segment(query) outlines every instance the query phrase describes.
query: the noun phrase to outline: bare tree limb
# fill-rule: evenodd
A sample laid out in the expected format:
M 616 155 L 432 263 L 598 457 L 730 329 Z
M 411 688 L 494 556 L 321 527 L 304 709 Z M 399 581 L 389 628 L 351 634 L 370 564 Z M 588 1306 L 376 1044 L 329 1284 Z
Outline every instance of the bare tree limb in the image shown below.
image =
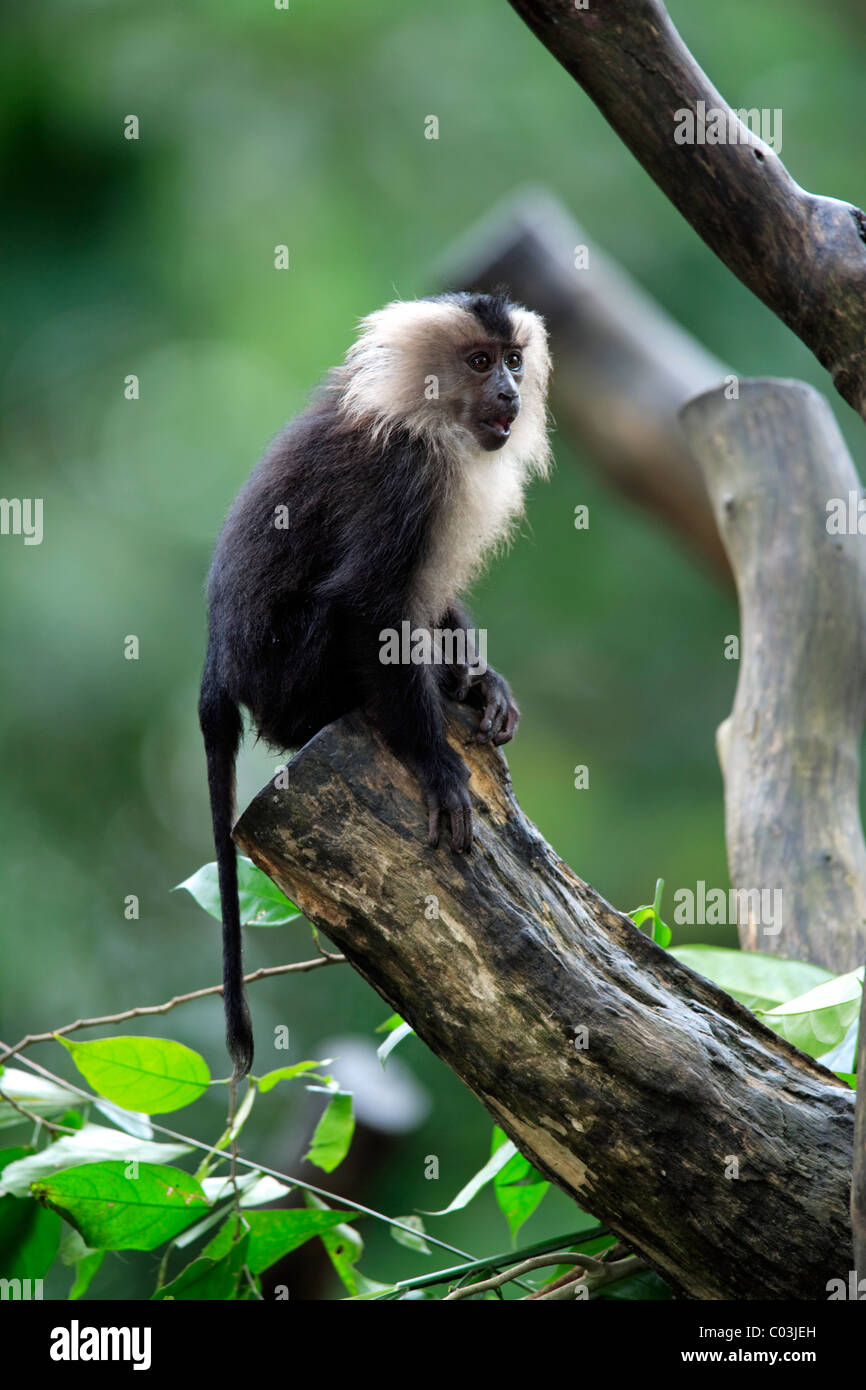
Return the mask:
M 803 340 L 829 372 L 840 395 L 863 416 L 866 410 L 866 213 L 849 203 L 805 192 L 791 177 L 774 151 L 739 120 L 689 53 L 659 0 L 595 0 L 586 8 L 576 8 L 574 0 L 509 0 L 510 4 L 586 92 L 654 180 L 721 260 Z M 698 111 L 698 104 L 725 113 L 726 143 L 676 144 L 674 138 L 678 111 Z
M 223 993 L 224 986 L 219 984 L 173 997 L 156 1006 L 137 1006 L 114 1014 L 80 1019 L 43 1033 L 27 1035 L 14 1045 L 7 1047 L 0 1041 L 0 1065 L 4 1064 L 12 1057 L 34 1044 L 53 1041 L 57 1038 L 84 1029 L 99 1026 L 109 1026 L 135 1018 L 166 1014 L 178 1006 L 203 998 Z M 248 985 L 261 979 L 296 973 L 305 973 L 333 964 L 345 963 L 345 957 L 324 952 L 319 956 L 311 960 L 270 967 L 263 967 L 244 976 L 244 983 Z
M 583 1207 L 607 1224 L 683 1292 L 693 1297 L 825 1299 L 828 1279 L 847 1277 L 851 1258 L 848 1208 L 854 1096 L 837 1078 L 763 1027 L 748 1011 L 653 944 L 566 866 L 519 810 L 502 753 L 470 743 L 474 723 L 461 714 L 450 731 L 470 766 L 479 837 L 471 857 L 458 857 L 426 846 L 424 804 L 415 780 L 355 715 L 323 729 L 289 764 L 286 790 L 269 783 L 245 811 L 234 832 L 238 843 L 339 947 L 360 972 L 472 1090 L 525 1154 Z
M 719 728 L 718 747 L 725 780 L 726 834 L 731 882 L 743 892 L 739 925 L 742 946 L 812 960 L 840 973 L 858 967 L 866 956 L 866 853 L 859 811 L 860 745 L 866 713 L 866 551 L 860 534 L 828 534 L 828 500 L 839 499 L 848 515 L 849 494 L 860 496 L 859 480 L 828 403 L 808 385 L 793 381 L 757 380 L 740 382 L 738 400 L 717 389 L 687 404 L 681 417 L 692 452 L 701 464 L 738 587 L 741 616 L 739 678 L 732 716 Z M 760 922 L 759 890 L 779 892 L 784 924 Z

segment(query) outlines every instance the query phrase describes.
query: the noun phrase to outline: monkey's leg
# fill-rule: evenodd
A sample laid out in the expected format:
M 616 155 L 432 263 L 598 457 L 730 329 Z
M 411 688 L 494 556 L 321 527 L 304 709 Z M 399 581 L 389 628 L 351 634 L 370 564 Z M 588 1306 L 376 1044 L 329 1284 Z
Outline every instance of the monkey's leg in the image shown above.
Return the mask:
M 490 666 L 481 671 L 463 663 L 453 663 L 439 668 L 439 684 L 446 697 L 483 711 L 476 740 L 500 745 L 512 740 L 521 715 L 508 684 L 502 676 Z M 442 620 L 442 627 L 466 634 L 464 650 L 469 650 L 471 643 L 470 634 L 474 631 L 465 612 L 458 605 L 452 605 Z
M 370 693 L 364 709 L 394 753 L 416 773 L 425 792 L 428 810 L 428 841 L 437 846 L 444 817 L 448 817 L 452 851 L 459 853 L 471 851 L 473 838 L 471 804 L 468 788 L 469 773 L 464 762 L 452 748 L 445 737 L 440 688 L 429 664 L 383 664 L 376 658 L 368 664 L 365 673 Z

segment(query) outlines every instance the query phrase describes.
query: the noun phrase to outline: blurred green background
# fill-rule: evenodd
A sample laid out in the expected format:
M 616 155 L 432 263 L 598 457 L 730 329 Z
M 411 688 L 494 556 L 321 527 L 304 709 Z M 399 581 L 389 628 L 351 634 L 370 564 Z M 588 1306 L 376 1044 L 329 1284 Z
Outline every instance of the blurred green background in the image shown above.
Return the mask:
M 288 12 L 241 0 L 133 3 L 44 0 L 7 18 L 0 67 L 0 176 L 3 194 L 2 495 L 45 498 L 43 545 L 0 538 L 2 585 L 2 1036 L 7 1039 L 214 983 L 219 967 L 217 925 L 173 886 L 213 855 L 195 706 L 204 635 L 203 581 L 212 544 L 232 497 L 271 436 L 348 346 L 357 318 L 392 297 L 430 292 L 433 262 L 491 204 L 527 180 L 549 185 L 599 244 L 716 354 L 746 375 L 797 375 L 829 395 L 856 458 L 863 451 L 857 423 L 808 352 L 712 256 L 504 1 L 292 0 Z M 510 761 L 522 806 L 570 864 L 621 909 L 650 900 L 657 875 L 675 886 L 727 886 L 715 727 L 730 709 L 737 669 L 722 657 L 723 636 L 738 629 L 734 602 L 650 521 L 604 488 L 560 439 L 553 482 L 534 489 L 521 539 L 478 586 L 470 604 L 524 709 Z M 806 188 L 866 203 L 866 129 L 860 115 L 866 39 L 858 5 L 797 0 L 672 0 L 670 14 L 731 104 L 784 109 L 783 161 Z M 475 1099 L 414 1039 L 398 1055 L 431 1093 L 429 1118 L 364 1179 L 359 1198 L 392 1213 L 444 1206 L 488 1154 L 489 1123 Z M 263 1067 L 312 1055 L 335 1032 L 368 1034 L 389 1010 L 358 977 L 345 969 L 255 986 L 253 1004 Z M 306 1097 L 280 1092 L 251 1121 L 246 1152 L 279 1168 L 295 1160 L 311 1119 Z M 217 1076 L 226 1073 L 219 1002 L 211 999 L 149 1027 L 203 1050 Z M 509 1244 L 490 1192 L 466 1212 L 431 1228 L 476 1254 Z M 310 956 L 307 930 L 248 933 L 248 967 Z M 383 1279 L 417 1269 L 419 1262 L 368 1221 L 366 1272 Z M 140 1294 L 140 1265 L 112 1257 L 93 1287 L 103 1298 Z M 573 1208 L 557 1193 L 523 1231 L 528 1240 L 574 1226 Z M 276 759 L 248 748 L 240 767 L 241 805 L 272 774 Z M 267 1038 L 279 1022 L 291 1027 L 292 1053 L 266 1056 Z M 216 1136 L 221 1100 L 199 1105 L 200 1138 Z M 67 1060 L 53 1044 L 32 1055 L 68 1075 Z M 590 503 L 591 531 L 574 532 L 575 503 Z M 423 1181 L 424 1155 L 440 1157 L 440 1182 Z M 576 763 L 590 765 L 590 791 L 572 788 Z M 290 271 L 272 268 L 277 243 L 290 246 Z M 124 377 L 140 376 L 141 400 L 124 400 Z M 140 920 L 124 920 L 125 895 L 140 895 Z M 123 118 L 139 116 L 140 140 L 123 139 Z M 140 637 L 140 660 L 123 659 L 126 635 Z M 439 116 L 439 141 L 424 139 L 424 116 Z

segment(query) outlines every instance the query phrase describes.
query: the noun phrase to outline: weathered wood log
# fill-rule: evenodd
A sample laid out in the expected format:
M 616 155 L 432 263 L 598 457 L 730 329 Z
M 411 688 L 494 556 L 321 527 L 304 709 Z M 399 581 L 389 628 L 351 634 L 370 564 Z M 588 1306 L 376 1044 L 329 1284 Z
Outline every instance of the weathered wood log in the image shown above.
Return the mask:
M 626 273 L 606 256 L 550 194 L 540 189 L 526 189 L 501 204 L 446 252 L 433 275 L 440 287 L 488 289 L 506 283 L 515 297 L 546 317 L 556 368 L 552 378 L 551 403 L 559 436 L 578 441 L 584 460 L 630 499 L 652 511 L 729 581 L 730 573 L 702 477 L 684 442 L 677 415 L 686 400 L 721 383 L 730 370 L 668 316 Z M 586 263 L 575 264 L 577 248 L 586 248 Z
M 704 394 L 683 409 L 682 422 L 692 452 L 701 465 L 738 587 L 741 617 L 739 677 L 732 715 L 719 729 L 718 748 L 725 781 L 726 837 L 732 885 L 751 896 L 738 924 L 742 946 L 814 961 L 840 973 L 858 967 L 866 957 L 866 853 L 859 811 L 860 745 L 866 713 L 866 549 L 861 535 L 829 533 L 828 501 L 838 499 L 848 525 L 849 497 L 860 498 L 860 482 L 827 401 L 810 387 L 795 381 L 743 380 L 738 400 L 727 399 L 721 390 Z M 757 921 L 755 890 L 780 893 L 782 928 Z
M 579 9 L 572 0 L 509 0 L 511 6 L 587 93 L 653 179 L 721 260 L 804 341 L 831 374 L 838 392 L 863 416 L 866 410 L 866 213 L 849 203 L 808 193 L 795 182 L 769 144 L 750 131 L 710 82 L 680 38 L 660 0 L 597 0 Z M 674 138 L 681 110 L 698 114 L 701 102 L 705 114 L 719 112 L 723 143 L 677 143 Z
M 468 742 L 475 725 L 464 711 L 451 724 L 450 734 L 471 768 L 477 827 L 476 849 L 467 858 L 427 847 L 421 793 L 412 775 L 388 753 L 358 715 L 322 730 L 289 764 L 286 790 L 267 784 L 235 826 L 235 840 L 340 948 L 364 977 L 478 1096 L 490 1113 L 539 1169 L 642 1254 L 683 1294 L 697 1298 L 825 1299 L 827 1280 L 846 1277 L 851 1261 L 848 1208 L 853 1130 L 853 1094 L 830 1073 L 767 1030 L 747 1010 L 656 946 L 565 865 L 521 812 L 501 753 Z

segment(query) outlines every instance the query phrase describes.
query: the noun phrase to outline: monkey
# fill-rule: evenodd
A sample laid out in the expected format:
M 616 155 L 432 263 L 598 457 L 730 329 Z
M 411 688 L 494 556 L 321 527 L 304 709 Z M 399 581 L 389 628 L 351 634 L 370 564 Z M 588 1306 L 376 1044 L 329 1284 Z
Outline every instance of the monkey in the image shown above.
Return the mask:
M 227 1043 L 237 1082 L 253 1065 L 252 1027 L 244 990 L 236 857 L 232 834 L 235 805 L 235 766 L 245 708 L 259 736 L 276 749 L 296 750 L 327 725 L 353 710 L 362 711 L 393 753 L 416 775 L 426 800 L 428 844 L 435 847 L 445 826 L 453 853 L 468 854 L 474 842 L 467 767 L 444 736 L 444 702 L 465 702 L 481 713 L 476 739 L 499 746 L 513 738 L 520 714 L 506 681 L 478 658 L 459 597 L 522 515 L 525 483 L 549 469 L 546 398 L 550 362 L 544 321 L 499 290 L 492 293 L 453 292 L 412 301 L 395 301 L 362 319 L 357 339 L 305 409 L 278 434 L 232 505 L 217 542 L 207 582 L 208 638 L 199 701 L 222 907 L 224 1000 Z M 417 630 L 464 634 L 464 660 L 385 662 L 382 639 L 408 619 Z

